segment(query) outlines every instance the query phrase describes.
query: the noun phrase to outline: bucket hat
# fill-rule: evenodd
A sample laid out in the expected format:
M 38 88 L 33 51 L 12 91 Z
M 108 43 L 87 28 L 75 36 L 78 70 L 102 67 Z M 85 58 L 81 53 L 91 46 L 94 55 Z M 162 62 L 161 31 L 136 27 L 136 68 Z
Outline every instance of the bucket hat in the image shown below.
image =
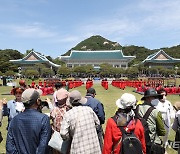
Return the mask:
M 162 95 L 157 93 L 157 91 L 155 89 L 151 88 L 147 89 L 144 93 L 144 95 L 141 99 L 141 100 L 145 100 L 145 98 L 149 97 L 153 97 L 157 98 L 162 99 Z
M 118 108 L 125 109 L 128 107 L 133 106 L 131 107 L 135 108 L 136 102 L 137 101 L 135 96 L 132 94 L 128 93 L 124 93 L 116 102 L 116 105 Z
M 73 90 L 73 91 L 69 93 L 69 95 L 70 103 L 75 105 L 76 104 L 80 103 L 81 104 L 85 104 L 87 101 L 87 99 L 81 96 L 81 93 L 77 90 Z
M 57 100 L 61 100 L 67 98 L 68 98 L 69 92 L 65 89 L 62 88 L 58 90 L 56 94 L 56 96 Z

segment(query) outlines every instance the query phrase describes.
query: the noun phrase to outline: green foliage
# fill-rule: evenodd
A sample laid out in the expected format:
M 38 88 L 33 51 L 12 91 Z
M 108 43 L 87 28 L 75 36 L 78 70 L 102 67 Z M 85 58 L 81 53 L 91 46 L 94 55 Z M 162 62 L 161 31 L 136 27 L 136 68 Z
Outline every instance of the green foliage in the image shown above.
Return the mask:
M 3 76 L 3 74 L 0 70 L 0 76 Z
M 64 65 L 62 66 L 61 66 L 58 70 L 57 74 L 65 76 L 67 76 L 71 74 L 71 69 L 67 67 Z
M 73 68 L 73 72 L 80 73 L 86 73 L 86 70 L 84 66 L 78 66 Z
M 100 73 L 103 77 L 107 77 L 110 73 L 111 75 L 111 70 L 113 69 L 112 65 L 111 65 L 107 63 L 103 63 L 105 64 L 101 64 L 100 67 Z
M 10 70 L 4 73 L 6 74 L 4 75 L 9 76 L 14 76 L 15 74 L 16 73 Z
M 151 50 L 146 48 L 133 45 L 127 46 L 122 46 L 116 42 L 113 42 L 109 40 L 98 35 L 96 35 L 84 40 L 71 49 L 66 53 L 63 55 L 70 55 L 72 49 L 73 50 L 118 50 L 122 49 L 124 55 L 129 56 L 136 56 L 136 58 L 129 63 L 129 66 L 135 66 L 141 62 L 151 54 L 152 54 L 160 50 L 161 49 Z M 23 54 L 16 50 L 8 49 L 4 49 L 6 50 L 0 50 L 1 57 L 0 58 L 0 71 L 3 73 L 8 72 L 6 71 L 11 70 L 14 72 L 18 72 L 18 66 L 13 64 L 9 62 L 9 60 L 16 59 L 22 59 L 23 58 Z M 149 70 L 142 65 L 138 65 L 137 67 L 139 71 L 140 74 L 143 74 L 145 72 L 155 73 L 168 75 L 171 71 L 171 73 L 180 75 L 180 62 L 179 64 L 177 64 L 178 70 L 177 68 L 176 72 L 167 70 L 163 68 L 158 68 L 151 70 Z M 174 58 L 180 58 L 180 45 L 179 45 L 168 48 L 160 48 L 162 49 L 169 55 Z M 116 69 L 109 66 L 107 66 L 111 68 L 101 68 L 101 75 L 106 75 L 110 74 L 115 75 L 120 74 L 124 74 L 123 70 L 121 69 Z M 91 74 L 98 73 L 100 72 L 94 72 L 94 69 L 92 69 L 92 66 L 87 66 L 84 68 L 79 68 L 81 73 L 82 72 L 87 74 Z M 53 62 L 62 66 L 65 63 L 57 58 L 53 59 L 53 58 L 49 56 L 46 58 Z M 64 67 L 60 69 L 59 68 L 59 73 L 62 74 L 67 74 L 67 75 L 71 74 L 71 70 L 66 69 Z M 35 67 L 39 73 L 39 75 L 42 75 L 42 69 L 45 67 L 43 66 L 39 64 L 38 63 Z M 24 56 L 34 50 L 35 49 L 29 49 L 31 50 L 27 50 L 25 55 Z M 60 71 L 63 69 L 65 69 L 65 72 Z M 54 71 L 57 72 L 56 68 L 54 68 Z M 77 70 L 74 71 L 77 72 Z
M 33 69 L 28 69 L 23 71 L 22 70 L 22 74 L 26 76 L 27 78 L 32 79 L 37 78 L 39 76 L 39 72 L 37 70 Z
M 64 65 L 65 63 L 58 58 L 56 58 L 51 61 L 54 63 L 60 65 Z
M 180 75 L 180 70 L 177 70 L 177 75 Z
M 130 46 L 126 46 L 122 47 L 123 54 L 126 56 L 136 56 L 136 58 L 129 63 L 129 66 L 136 64 L 138 64 L 143 61 L 143 60 L 147 58 L 147 56 L 155 52 L 152 52 L 154 51 L 148 49 L 144 47 L 140 47 L 132 45 Z
M 78 66 L 73 68 L 73 72 L 80 73 L 93 74 L 94 71 L 92 70 L 94 70 L 92 66 L 93 65 L 85 65 L 83 66 Z
M 178 46 L 174 46 L 169 48 L 160 48 L 163 50 L 169 55 L 172 57 L 176 58 L 180 58 L 180 45 L 176 45 Z M 180 67 L 180 64 L 179 65 Z
M 42 75 L 41 73 L 42 77 L 50 77 L 55 74 L 54 73 L 52 70 L 53 69 L 48 68 L 43 68 L 42 71 Z
M 44 69 L 47 67 L 43 64 L 37 63 L 39 64 L 35 64 L 35 67 L 37 71 L 38 71 L 40 76 L 42 76 L 43 72 L 43 68 Z
M 93 36 L 83 41 L 78 44 L 73 48 L 71 50 L 80 50 L 85 51 L 90 50 L 94 51 L 92 50 L 117 50 L 121 49 L 121 44 L 120 46 L 117 42 L 113 42 L 102 37 L 103 36 L 95 35 L 97 36 Z M 70 50 L 68 52 L 63 55 L 70 55 Z
M 126 70 L 126 74 L 127 74 L 129 79 L 131 80 L 132 79 L 137 79 L 139 71 L 137 67 L 131 67 Z
M 138 64 L 148 57 L 149 55 L 154 53 L 160 50 L 161 49 L 151 50 L 146 48 L 133 45 L 127 46 L 123 46 L 123 47 L 116 42 L 113 42 L 102 37 L 98 35 L 97 36 L 93 36 L 81 42 L 64 54 L 62 55 L 70 55 L 72 49 L 73 50 L 82 50 L 86 51 L 91 50 L 91 51 L 96 50 L 118 50 L 122 49 L 124 55 L 127 56 L 136 56 L 136 58 L 129 63 L 129 66 L 131 66 L 135 64 Z M 168 48 L 160 48 L 162 49 L 169 55 L 174 58 L 180 58 L 180 45 L 179 45 Z M 180 67 L 180 63 L 176 66 Z M 103 42 L 109 42 L 107 43 L 103 44 L 105 43 Z
M 19 51 L 11 49 L 7 49 L 3 50 L 0 50 L 0 56 L 1 54 L 0 59 L 0 70 L 3 74 L 4 73 L 9 70 L 11 70 L 15 72 L 19 71 L 18 70 L 18 66 L 13 64 L 10 62 L 8 61 L 10 60 L 21 59 L 23 57 L 23 53 L 22 55 Z

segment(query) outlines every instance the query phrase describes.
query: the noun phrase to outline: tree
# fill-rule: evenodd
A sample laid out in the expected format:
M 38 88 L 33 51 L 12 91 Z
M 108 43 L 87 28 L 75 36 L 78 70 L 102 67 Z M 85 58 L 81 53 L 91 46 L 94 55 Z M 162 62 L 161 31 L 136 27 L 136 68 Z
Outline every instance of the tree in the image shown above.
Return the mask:
M 47 68 L 46 67 L 44 64 L 38 63 L 39 64 L 35 64 L 35 69 L 38 71 L 40 76 L 44 75 L 43 74 L 43 69 Z
M 64 65 L 65 63 L 58 58 L 54 58 L 56 59 L 53 59 L 53 62 L 56 64 L 60 65 Z
M 116 70 L 115 68 L 116 72 L 115 77 L 117 78 L 121 78 L 125 73 L 127 71 L 122 68 L 116 68 Z
M 33 47 L 32 49 L 28 50 L 26 50 L 26 52 L 24 56 L 28 55 L 31 51 L 34 51 Z
M 36 70 L 32 69 L 28 69 L 22 72 L 22 74 L 26 76 L 26 77 L 31 79 L 38 78 L 39 74 L 40 73 Z
M 19 66 L 15 65 L 8 60 L 21 59 L 23 57 L 23 53 L 22 55 L 19 51 L 11 49 L 6 49 L 4 50 L 0 50 L 0 56 L 1 54 L 0 59 L 0 71 L 4 73 L 9 70 L 11 70 L 15 72 L 18 72 L 18 67 Z
M 42 75 L 41 73 L 42 77 L 52 77 L 53 74 L 54 76 L 54 72 L 49 68 L 43 68 L 42 71 Z
M 129 79 L 137 79 L 139 71 L 137 67 L 131 67 L 127 69 L 126 72 L 127 75 Z
M 64 65 L 59 68 L 57 73 L 60 75 L 63 75 L 61 76 L 65 77 L 71 74 L 71 69 L 67 67 Z
M 107 63 L 104 63 L 100 65 L 100 75 L 103 75 L 101 76 L 106 77 L 110 75 L 111 71 L 109 71 L 113 68 L 112 65 L 111 65 Z
M 86 74 L 93 74 L 94 73 L 94 69 L 92 65 L 89 64 L 85 66 L 84 65 Z
M 14 76 L 15 74 L 16 73 L 10 70 L 4 73 L 6 74 L 4 75 L 9 76 Z
M 0 70 L 0 76 L 3 76 L 3 74 Z
M 158 71 L 156 67 L 153 67 L 148 69 L 150 77 L 151 76 L 155 76 L 158 72 Z

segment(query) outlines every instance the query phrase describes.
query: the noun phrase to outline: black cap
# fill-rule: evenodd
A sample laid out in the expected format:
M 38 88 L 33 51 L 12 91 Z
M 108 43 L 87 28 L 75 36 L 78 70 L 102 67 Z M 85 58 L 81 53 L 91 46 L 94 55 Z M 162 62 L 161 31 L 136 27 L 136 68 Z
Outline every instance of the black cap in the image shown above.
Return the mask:
M 87 90 L 87 94 L 95 94 L 96 96 L 96 92 L 94 88 L 90 88 L 88 89 Z
M 145 98 L 150 97 L 154 97 L 160 99 L 162 99 L 162 95 L 157 93 L 157 91 L 155 89 L 151 88 L 147 89 L 144 93 L 144 97 L 141 98 L 141 100 L 145 100 Z

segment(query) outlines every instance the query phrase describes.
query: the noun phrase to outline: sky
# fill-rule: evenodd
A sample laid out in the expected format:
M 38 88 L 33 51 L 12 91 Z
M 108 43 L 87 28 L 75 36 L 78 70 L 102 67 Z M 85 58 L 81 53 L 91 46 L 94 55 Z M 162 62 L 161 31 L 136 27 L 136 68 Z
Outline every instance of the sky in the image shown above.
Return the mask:
M 116 42 L 123 46 L 132 45 L 143 46 L 149 49 L 159 49 L 165 47 L 172 47 L 180 44 L 180 0 L 0 0 L 0 49 L 12 49 L 17 50 L 22 53 L 32 49 L 45 55 L 55 58 L 63 54 L 75 46 L 82 41 L 94 35 L 99 35 L 111 41 Z

